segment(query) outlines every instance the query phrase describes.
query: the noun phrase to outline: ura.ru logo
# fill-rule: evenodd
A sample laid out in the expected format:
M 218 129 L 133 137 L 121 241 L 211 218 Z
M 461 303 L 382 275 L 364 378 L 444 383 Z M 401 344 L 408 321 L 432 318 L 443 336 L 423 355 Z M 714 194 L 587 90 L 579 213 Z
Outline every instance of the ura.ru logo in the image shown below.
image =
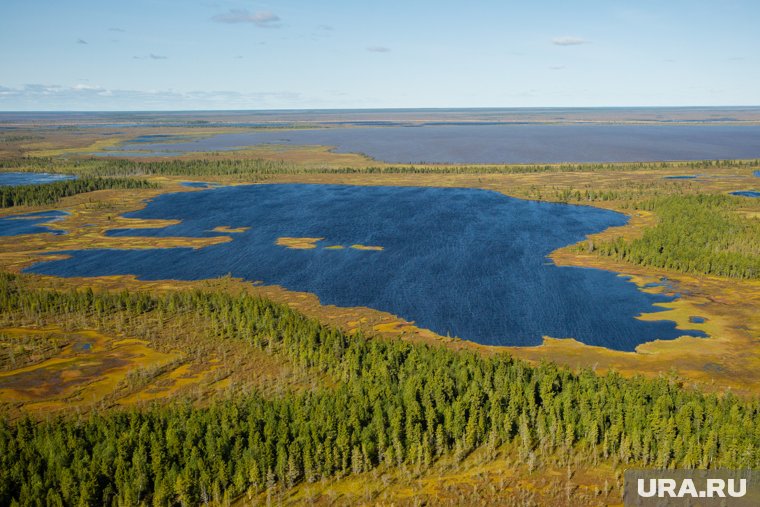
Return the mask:
M 747 479 L 726 479 L 710 478 L 706 479 L 704 489 L 698 489 L 693 480 L 688 478 L 678 481 L 674 479 L 645 479 L 639 478 L 637 485 L 638 495 L 645 498 L 660 497 L 683 498 L 687 497 L 700 498 L 724 498 L 728 497 L 739 498 L 747 494 Z

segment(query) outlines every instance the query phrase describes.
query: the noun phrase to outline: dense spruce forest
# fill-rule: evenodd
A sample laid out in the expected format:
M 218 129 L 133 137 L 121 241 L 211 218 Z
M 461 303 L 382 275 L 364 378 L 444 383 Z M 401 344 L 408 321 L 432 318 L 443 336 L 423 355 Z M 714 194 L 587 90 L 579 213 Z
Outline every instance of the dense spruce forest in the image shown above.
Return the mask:
M 655 212 L 658 218 L 657 225 L 645 230 L 641 238 L 630 240 L 619 238 L 596 245 L 597 253 L 637 264 L 675 270 L 690 273 L 708 274 L 743 279 L 760 279 L 760 220 L 743 218 L 734 211 L 742 204 L 743 198 L 719 194 L 698 194 L 694 195 L 674 195 L 630 203 L 629 208 L 636 210 L 646 210 Z
M 62 172 L 94 176 L 123 176 L 146 175 L 187 176 L 293 174 L 315 173 L 336 174 L 366 173 L 371 174 L 511 174 L 553 172 L 617 171 L 675 169 L 699 169 L 706 170 L 713 167 L 727 167 L 739 169 L 747 169 L 760 166 L 760 160 L 715 160 L 672 162 L 588 163 L 541 164 L 472 166 L 452 164 L 420 165 L 399 165 L 359 167 L 310 167 L 288 162 L 257 159 L 223 159 L 209 158 L 154 160 L 136 160 L 99 158 L 59 158 L 24 157 L 0 159 L 0 169 L 15 170 Z
M 75 179 L 48 183 L 14 186 L 0 186 L 0 208 L 24 205 L 29 206 L 39 206 L 57 203 L 61 198 L 83 193 L 106 189 L 122 189 L 157 188 L 157 185 L 142 179 L 101 177 L 85 177 Z
M 178 403 L 127 409 L 115 409 L 36 420 L 0 420 L 0 505 L 196 505 L 207 502 L 222 505 L 239 496 L 336 476 L 356 474 L 382 466 L 424 468 L 444 453 L 461 460 L 481 445 L 492 449 L 506 443 L 517 447 L 521 461 L 533 468 L 550 459 L 570 464 L 579 459 L 592 464 L 602 460 L 643 467 L 760 468 L 760 400 L 696 392 L 671 379 L 623 378 L 616 374 L 598 375 L 588 369 L 575 373 L 551 364 L 532 366 L 505 355 L 486 357 L 475 353 L 457 352 L 441 347 L 364 337 L 321 325 L 290 308 L 250 295 L 208 291 L 176 291 L 158 295 L 137 292 L 97 293 L 89 289 L 69 292 L 29 288 L 26 276 L 0 274 L 0 313 L 11 319 L 44 323 L 63 315 L 75 315 L 95 325 L 107 315 L 121 315 L 126 323 L 150 312 L 166 319 L 182 314 L 208 320 L 217 340 L 239 340 L 272 354 L 282 354 L 298 367 L 331 375 L 336 385 L 268 398 L 253 392 L 204 404 Z

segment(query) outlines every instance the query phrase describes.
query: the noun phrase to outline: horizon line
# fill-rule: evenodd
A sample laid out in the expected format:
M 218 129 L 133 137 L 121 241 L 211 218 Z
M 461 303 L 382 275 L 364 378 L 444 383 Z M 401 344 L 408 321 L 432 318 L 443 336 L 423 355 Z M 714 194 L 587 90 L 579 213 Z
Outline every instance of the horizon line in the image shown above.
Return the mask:
M 76 109 L 12 109 L 0 110 L 0 114 L 15 113 L 75 113 L 79 114 L 96 113 L 222 113 L 226 112 L 235 113 L 279 112 L 283 111 L 294 112 L 299 111 L 322 112 L 341 111 L 356 112 L 379 111 L 443 111 L 500 110 L 550 110 L 554 109 L 573 110 L 604 109 L 756 109 L 760 109 L 760 104 L 735 104 L 733 105 L 620 105 L 588 106 L 465 106 L 447 107 L 443 106 L 427 107 L 375 107 L 337 108 L 287 108 L 243 109 L 225 108 L 217 109 L 94 109 L 90 110 Z

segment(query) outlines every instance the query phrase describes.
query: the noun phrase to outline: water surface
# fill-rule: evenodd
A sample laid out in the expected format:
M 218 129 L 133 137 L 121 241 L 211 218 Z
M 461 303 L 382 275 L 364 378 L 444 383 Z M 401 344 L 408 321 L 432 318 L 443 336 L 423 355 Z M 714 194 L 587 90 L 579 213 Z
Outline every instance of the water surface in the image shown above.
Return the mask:
M 734 191 L 736 192 L 731 192 L 732 195 L 745 197 L 756 198 L 760 198 L 760 191 Z
M 596 208 L 519 200 L 491 191 L 471 189 L 282 184 L 225 187 L 160 196 L 129 217 L 180 219 L 181 223 L 160 229 L 112 230 L 114 236 L 200 236 L 229 235 L 233 241 L 200 249 L 182 248 L 143 250 L 90 250 L 70 252 L 71 258 L 36 264 L 29 271 L 60 276 L 93 276 L 134 274 L 146 280 L 167 279 L 193 280 L 230 275 L 318 295 L 323 304 L 370 307 L 391 313 L 438 332 L 487 344 L 539 345 L 543 336 L 573 337 L 585 343 L 624 350 L 654 339 L 671 339 L 684 334 L 704 336 L 701 332 L 677 330 L 670 321 L 645 322 L 634 318 L 641 313 L 656 311 L 653 303 L 671 298 L 641 292 L 634 284 L 613 273 L 592 269 L 555 266 L 546 256 L 557 248 L 579 241 L 589 234 L 626 223 L 624 215 Z M 312 249 L 296 250 L 275 244 L 282 237 L 325 238 Z M 212 231 L 219 226 L 250 229 L 232 235 Z M 352 245 L 374 246 L 383 250 L 357 250 Z
M 59 181 L 75 179 L 77 177 L 73 175 L 33 172 L 0 172 L 0 186 L 15 186 L 37 184 L 44 184 Z
M 184 181 L 179 183 L 183 186 L 193 188 L 211 188 L 220 186 L 220 184 L 212 182 L 194 181 Z
M 262 144 L 307 145 L 332 145 L 337 152 L 362 153 L 379 160 L 395 163 L 535 163 L 652 161 L 754 158 L 760 157 L 760 125 L 656 125 L 522 124 L 429 124 L 431 125 L 306 129 L 261 131 L 220 134 L 208 138 L 168 143 L 143 143 L 128 145 L 101 155 L 111 155 L 133 151 L 157 154 L 232 150 Z
M 66 212 L 54 210 L 44 211 L 0 217 L 0 236 L 14 236 L 26 234 L 51 233 L 57 235 L 66 234 L 61 230 L 45 227 L 44 224 L 48 224 L 59 220 L 70 214 Z

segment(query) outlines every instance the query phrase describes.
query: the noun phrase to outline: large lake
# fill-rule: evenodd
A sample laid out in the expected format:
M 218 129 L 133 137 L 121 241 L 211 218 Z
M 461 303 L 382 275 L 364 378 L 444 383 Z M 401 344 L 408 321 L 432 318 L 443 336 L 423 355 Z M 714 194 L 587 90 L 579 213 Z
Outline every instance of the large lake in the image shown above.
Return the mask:
M 152 143 L 145 140 L 121 146 L 120 150 L 103 153 L 112 156 L 132 153 L 177 155 L 186 152 L 222 151 L 264 144 L 305 145 L 332 145 L 337 152 L 362 153 L 379 160 L 395 163 L 534 163 L 650 161 L 760 158 L 760 126 L 712 125 L 617 125 L 465 124 L 443 125 L 429 124 L 420 126 L 389 126 L 255 131 L 246 133 L 222 134 L 190 141 L 180 138 L 173 142 Z
M 546 256 L 555 249 L 581 240 L 588 234 L 626 223 L 624 215 L 596 208 L 519 200 L 491 191 L 471 189 L 280 184 L 225 187 L 163 195 L 129 217 L 152 219 L 180 219 L 182 223 L 160 229 L 111 231 L 117 236 L 214 236 L 214 227 L 250 228 L 244 232 L 228 233 L 234 241 L 201 249 L 99 250 L 72 251 L 69 259 L 38 263 L 29 271 L 65 277 L 135 274 L 140 278 L 194 280 L 227 275 L 283 286 L 292 290 L 315 293 L 324 304 L 370 307 L 395 314 L 439 333 L 464 338 L 484 344 L 539 345 L 543 336 L 574 337 L 585 343 L 629 351 L 642 342 L 700 333 L 678 331 L 670 321 L 647 322 L 636 319 L 637 315 L 658 310 L 652 304 L 669 298 L 640 292 L 634 284 L 608 271 L 555 266 Z M 276 244 L 283 237 L 325 238 L 312 249 L 295 249 Z M 382 248 L 367 251 L 350 247 L 355 244 Z

